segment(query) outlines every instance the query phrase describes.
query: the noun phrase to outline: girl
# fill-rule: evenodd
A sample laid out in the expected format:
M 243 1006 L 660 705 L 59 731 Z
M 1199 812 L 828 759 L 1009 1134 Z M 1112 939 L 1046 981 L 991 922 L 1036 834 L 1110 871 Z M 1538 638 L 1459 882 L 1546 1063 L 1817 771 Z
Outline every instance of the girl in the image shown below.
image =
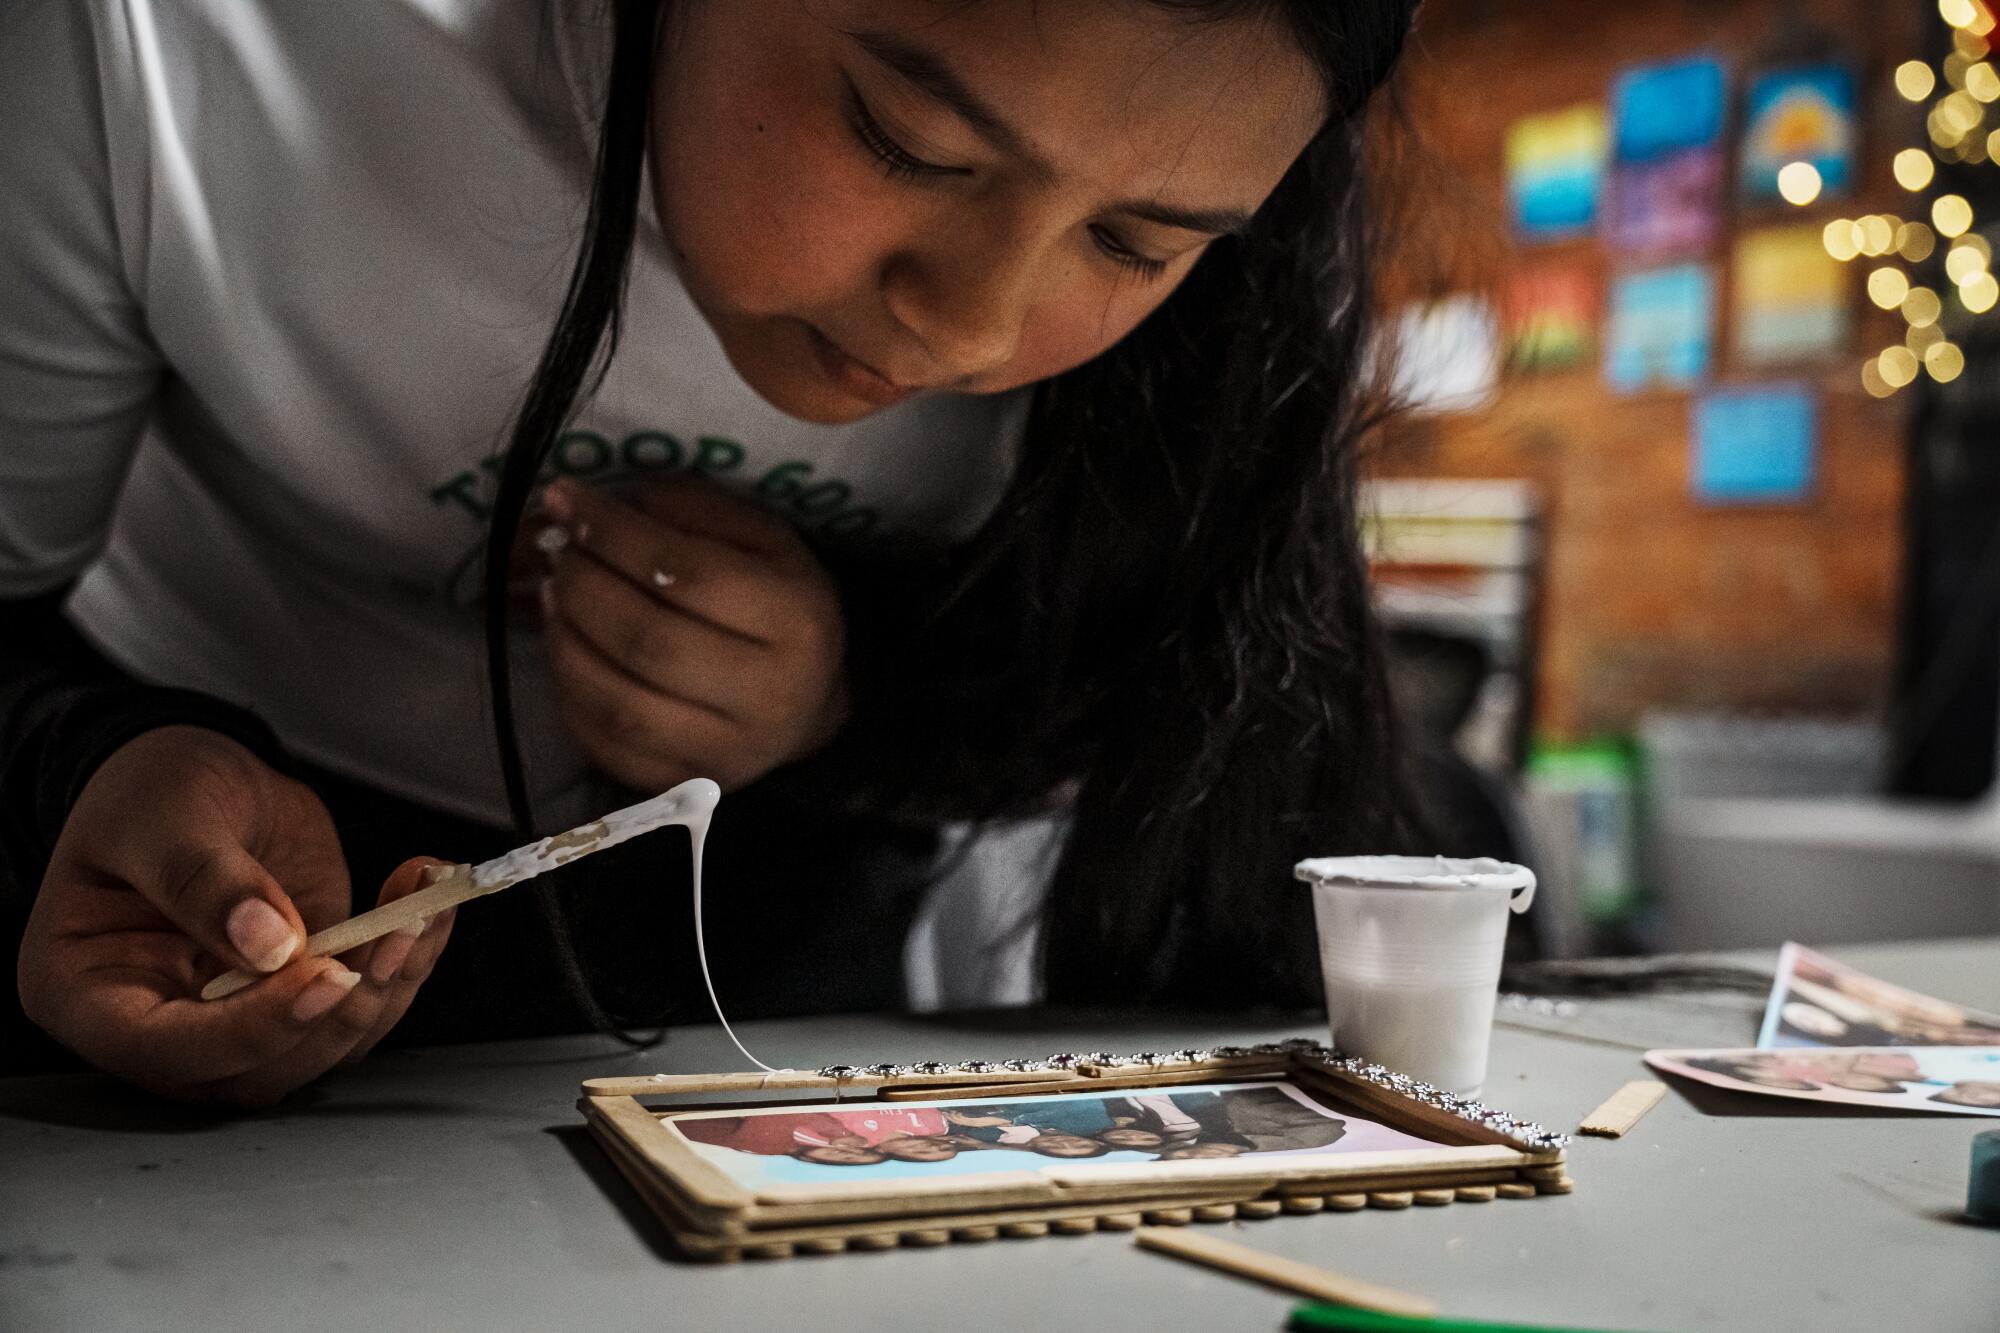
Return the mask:
M 1032 936 L 1051 998 L 1304 1003 L 1312 994 L 1311 930 L 1284 868 L 1304 853 L 1396 845 L 1386 712 L 1351 512 L 1367 314 L 1363 110 L 1397 57 L 1411 13 L 1406 0 L 370 0 L 340 7 L 220 0 L 27 0 L 0 23 L 0 509 L 5 847 L 25 1016 L 102 1069 L 174 1096 L 264 1103 L 399 1031 L 427 1039 L 699 1015 L 682 893 L 663 891 L 658 848 L 622 848 L 563 872 L 563 898 L 505 895 L 450 923 L 333 961 L 298 958 L 302 934 L 418 882 L 412 849 L 468 860 L 697 773 L 725 784 L 709 869 L 719 985 L 736 1011 L 893 1004 L 899 948 L 946 821 L 1054 817 L 1064 836 Z M 230 965 L 270 974 L 226 1001 L 194 1000 L 201 978 Z M 558 551 L 527 612 L 509 606 L 535 548 Z M 536 494 L 559 539 L 529 544 L 521 523 Z

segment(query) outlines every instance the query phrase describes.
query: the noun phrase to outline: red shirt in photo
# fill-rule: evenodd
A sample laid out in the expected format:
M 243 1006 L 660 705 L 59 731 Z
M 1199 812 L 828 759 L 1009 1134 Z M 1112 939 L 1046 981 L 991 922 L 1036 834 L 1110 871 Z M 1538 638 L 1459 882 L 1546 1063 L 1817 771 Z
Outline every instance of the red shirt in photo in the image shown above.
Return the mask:
M 676 1120 L 674 1124 L 687 1139 L 760 1155 L 787 1155 L 800 1146 L 823 1145 L 854 1132 L 844 1127 L 835 1116 L 823 1113 L 755 1115 Z
M 843 1126 L 843 1132 L 860 1137 L 871 1146 L 893 1137 L 939 1135 L 946 1133 L 949 1127 L 942 1111 L 930 1108 L 905 1109 L 888 1106 L 875 1107 L 830 1113 L 829 1118 Z

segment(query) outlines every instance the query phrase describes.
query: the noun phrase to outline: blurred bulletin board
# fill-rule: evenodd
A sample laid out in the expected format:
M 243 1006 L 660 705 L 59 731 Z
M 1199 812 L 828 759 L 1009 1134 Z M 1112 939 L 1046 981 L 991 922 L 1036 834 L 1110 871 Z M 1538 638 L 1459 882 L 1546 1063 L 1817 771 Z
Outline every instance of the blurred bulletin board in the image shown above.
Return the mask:
M 1868 305 L 1851 265 L 1841 314 L 1844 343 L 1832 356 L 1774 366 L 1737 354 L 1734 266 L 1740 239 L 1772 227 L 1813 225 L 1870 211 L 1919 215 L 1888 171 L 1893 150 L 1922 136 L 1921 113 L 1894 95 L 1889 72 L 1920 51 L 1931 6 L 1881 6 L 1856 0 L 1645 0 L 1619 7 L 1588 0 L 1426 0 L 1406 74 L 1406 115 L 1415 137 L 1417 197 L 1405 216 L 1404 260 L 1387 288 L 1491 290 L 1505 309 L 1522 270 L 1582 275 L 1600 303 L 1630 265 L 1598 231 L 1524 246 L 1508 236 L 1508 130 L 1519 120 L 1595 102 L 1604 106 L 1618 77 L 1633 66 L 1712 53 L 1729 67 L 1727 145 L 1733 173 L 1746 90 L 1760 70 L 1832 56 L 1856 71 L 1858 148 L 1850 190 L 1804 208 L 1728 198 L 1717 237 L 1698 254 L 1714 271 L 1713 366 L 1701 386 L 1615 393 L 1597 356 L 1504 379 L 1485 410 L 1405 419 L 1373 466 L 1380 477 L 1532 478 L 1542 490 L 1547 540 L 1537 727 L 1558 740 L 1631 729 L 1649 706 L 1852 712 L 1879 706 L 1888 695 L 1895 641 L 1909 394 L 1880 402 L 1863 393 L 1857 372 L 1863 355 L 1901 337 L 1898 323 Z M 1812 487 L 1797 503 L 1716 507 L 1697 498 L 1690 433 L 1702 394 L 1779 380 L 1815 391 L 1819 418 Z M 1835 43 L 1802 53 L 1784 44 L 1816 30 Z

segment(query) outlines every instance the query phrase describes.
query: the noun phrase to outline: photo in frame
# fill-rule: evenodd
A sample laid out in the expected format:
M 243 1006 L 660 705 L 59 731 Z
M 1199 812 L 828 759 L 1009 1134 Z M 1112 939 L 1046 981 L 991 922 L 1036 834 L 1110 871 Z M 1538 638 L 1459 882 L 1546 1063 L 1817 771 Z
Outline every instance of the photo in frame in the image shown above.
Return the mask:
M 1116 1093 L 1093 1092 L 909 1103 L 861 1107 L 839 1104 L 732 1112 L 691 1112 L 662 1121 L 700 1154 L 746 1187 L 855 1180 L 926 1180 L 993 1171 L 1047 1171 L 1068 1163 L 1082 1169 L 1161 1162 L 1425 1149 L 1443 1145 L 1359 1115 L 1332 1110 L 1293 1083 L 1279 1081 L 1202 1085 Z
M 1128 1228 L 1146 1220 L 1178 1222 L 1570 1192 L 1562 1135 L 1312 1043 L 1119 1057 L 1097 1052 L 1030 1061 L 827 1068 L 819 1071 L 587 1080 L 579 1105 L 592 1132 L 688 1258 L 725 1259 Z

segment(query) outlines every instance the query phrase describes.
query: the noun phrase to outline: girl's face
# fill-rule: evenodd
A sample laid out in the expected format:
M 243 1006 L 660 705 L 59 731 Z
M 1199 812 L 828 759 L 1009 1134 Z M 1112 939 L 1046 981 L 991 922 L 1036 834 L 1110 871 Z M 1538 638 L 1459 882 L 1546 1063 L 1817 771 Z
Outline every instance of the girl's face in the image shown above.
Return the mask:
M 892 1159 L 906 1161 L 937 1161 L 948 1160 L 956 1156 L 958 1148 L 940 1136 L 909 1136 L 885 1140 L 876 1146 L 879 1152 Z
M 1115 1149 L 1152 1150 L 1161 1147 L 1165 1141 L 1162 1135 L 1151 1131 L 1134 1127 L 1119 1127 L 1103 1131 L 1097 1136 L 1100 1141 Z
M 681 276 L 741 376 L 776 408 L 809 421 L 849 422 L 925 389 L 996 393 L 1070 369 L 1110 347 L 1167 297 L 1213 239 L 1243 225 L 1321 124 L 1325 106 L 1315 72 L 1284 30 L 1270 21 L 1193 22 L 1141 0 L 687 0 L 663 23 L 651 150 L 658 209 Z
M 1243 1153 L 1244 1149 L 1240 1145 L 1214 1142 L 1188 1144 L 1167 1149 L 1161 1155 L 1164 1160 L 1180 1160 L 1234 1157 Z
M 1106 1148 L 1095 1140 L 1074 1134 L 1055 1132 L 1046 1132 L 1033 1139 L 1029 1145 L 1032 1151 L 1046 1156 L 1063 1157 L 1084 1157 L 1101 1155 Z

